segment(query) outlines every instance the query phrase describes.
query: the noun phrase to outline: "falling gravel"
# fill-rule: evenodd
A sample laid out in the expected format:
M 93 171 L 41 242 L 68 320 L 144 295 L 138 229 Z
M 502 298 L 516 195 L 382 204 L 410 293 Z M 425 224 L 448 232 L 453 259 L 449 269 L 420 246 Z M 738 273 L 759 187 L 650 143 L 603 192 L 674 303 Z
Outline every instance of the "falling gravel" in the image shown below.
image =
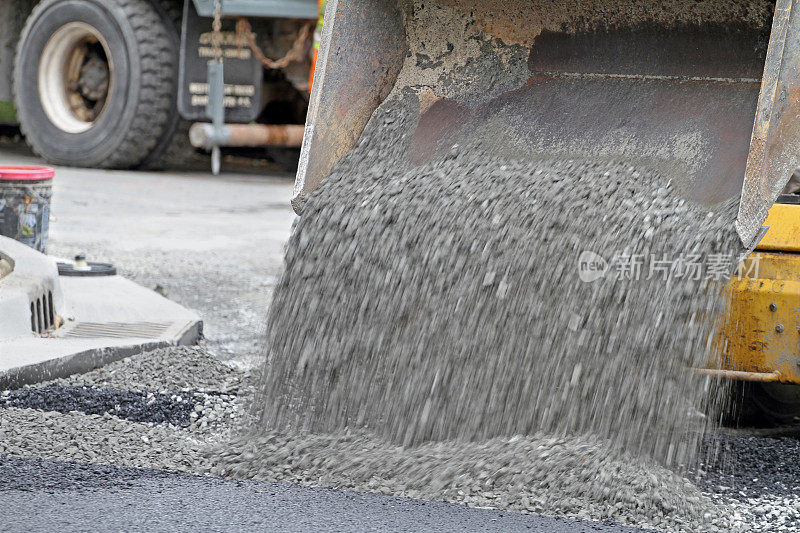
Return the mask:
M 317 484 L 636 525 L 670 531 L 728 531 L 747 528 L 751 516 L 705 494 L 683 475 L 696 464 L 702 436 L 718 422 L 726 390 L 690 371 L 713 358 L 712 334 L 724 312 L 723 288 L 744 253 L 734 229 L 735 202 L 702 208 L 683 199 L 681 187 L 655 166 L 530 154 L 529 146 L 512 138 L 522 115 L 500 97 L 528 79 L 525 49 L 486 38 L 466 13 L 446 35 L 463 32 L 465 39 L 438 51 L 423 37 L 440 26 L 406 22 L 409 35 L 423 43 L 431 55 L 408 54 L 398 85 L 373 116 L 354 149 L 342 159 L 304 204 L 287 249 L 285 271 L 276 289 L 267 326 L 267 353 L 250 426 L 231 444 L 209 453 L 220 460 L 213 470 L 217 474 Z M 415 1 L 414 15 L 430 13 L 447 21 L 447 6 Z
M 286 273 L 276 292 L 270 318 L 270 365 L 264 381 L 263 425 L 329 432 L 355 426 L 371 428 L 389 440 L 409 446 L 432 440 L 475 440 L 547 430 L 559 434 L 595 434 L 610 441 L 614 447 L 670 465 L 690 462 L 695 445 L 687 431 L 687 419 L 696 418 L 707 393 L 689 370 L 705 364 L 709 355 L 708 339 L 722 306 L 721 283 L 684 276 L 678 264 L 654 275 L 630 262 L 693 254 L 724 254 L 732 264 L 739 246 L 730 211 L 714 214 L 688 206 L 652 177 L 617 164 L 511 161 L 460 151 L 451 158 L 387 175 L 334 174 L 306 209 L 287 251 Z M 580 279 L 581 258 L 587 252 L 612 263 L 606 277 L 591 284 Z
M 332 485 L 468 503 L 686 531 L 736 528 L 737 518 L 659 464 L 678 466 L 693 461 L 698 438 L 713 416 L 709 393 L 688 369 L 704 364 L 709 352 L 707 340 L 721 307 L 720 283 L 683 277 L 678 267 L 659 276 L 617 277 L 611 265 L 605 278 L 589 284 L 580 280 L 579 257 L 587 250 L 611 260 L 613 255 L 674 256 L 695 252 L 734 255 L 739 252 L 730 205 L 712 214 L 681 201 L 657 175 L 615 163 L 502 159 L 463 146 L 418 168 L 405 164 L 404 130 L 416 103 L 413 94 L 383 105 L 365 135 L 370 139 L 349 155 L 310 199 L 287 247 L 286 271 L 275 292 L 268 328 L 270 352 L 263 374 L 254 428 L 225 453 L 219 472 L 262 479 L 324 480 Z M 313 445 L 321 438 L 338 444 L 350 430 L 365 431 L 348 449 Z M 496 500 L 471 492 L 488 480 L 497 490 Z M 283 444 L 277 460 L 267 444 L 274 438 Z M 632 485 L 653 488 L 646 500 Z M 559 453 L 550 453 L 552 439 L 558 439 Z M 506 444 L 520 434 L 521 444 Z

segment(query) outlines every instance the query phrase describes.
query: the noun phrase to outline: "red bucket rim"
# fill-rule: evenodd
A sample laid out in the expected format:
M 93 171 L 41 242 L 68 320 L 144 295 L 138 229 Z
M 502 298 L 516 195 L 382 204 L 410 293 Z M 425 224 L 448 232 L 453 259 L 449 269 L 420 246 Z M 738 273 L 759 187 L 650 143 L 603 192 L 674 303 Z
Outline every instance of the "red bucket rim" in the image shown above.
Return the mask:
M 13 165 L 0 165 L 0 181 L 33 181 L 48 180 L 54 177 L 55 170 L 51 167 L 41 166 Z

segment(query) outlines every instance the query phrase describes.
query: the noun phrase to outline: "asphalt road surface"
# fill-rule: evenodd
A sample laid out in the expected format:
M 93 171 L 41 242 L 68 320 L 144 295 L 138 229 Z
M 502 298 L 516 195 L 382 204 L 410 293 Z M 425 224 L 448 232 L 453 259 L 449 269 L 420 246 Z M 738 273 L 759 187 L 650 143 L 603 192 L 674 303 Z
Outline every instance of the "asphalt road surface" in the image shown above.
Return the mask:
M 469 532 L 632 532 L 638 530 L 610 525 L 582 523 L 566 520 L 471 508 L 457 505 L 326 489 L 314 489 L 285 484 L 208 478 L 167 473 L 159 471 L 84 465 L 25 459 L 0 459 L 0 504 L 3 508 L 2 531 L 44 531 L 273 531 L 296 532 L 318 531 Z

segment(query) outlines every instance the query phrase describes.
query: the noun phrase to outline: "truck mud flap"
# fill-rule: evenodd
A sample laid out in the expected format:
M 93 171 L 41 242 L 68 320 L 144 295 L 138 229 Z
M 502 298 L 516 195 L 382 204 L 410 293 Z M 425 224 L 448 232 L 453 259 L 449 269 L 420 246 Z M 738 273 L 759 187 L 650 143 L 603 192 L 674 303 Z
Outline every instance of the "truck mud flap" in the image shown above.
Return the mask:
M 180 61 L 178 108 L 181 115 L 184 119 L 192 121 L 203 121 L 208 119 L 206 111 L 209 96 L 209 86 L 207 78 L 208 62 L 214 58 L 214 49 L 212 45 L 212 19 L 199 16 L 192 1 L 187 0 L 184 7 Z M 236 19 L 223 19 L 221 41 L 224 66 L 225 96 L 225 121 L 229 123 L 247 123 L 255 120 L 261 111 L 262 67 L 244 40 L 240 44 L 235 29 Z

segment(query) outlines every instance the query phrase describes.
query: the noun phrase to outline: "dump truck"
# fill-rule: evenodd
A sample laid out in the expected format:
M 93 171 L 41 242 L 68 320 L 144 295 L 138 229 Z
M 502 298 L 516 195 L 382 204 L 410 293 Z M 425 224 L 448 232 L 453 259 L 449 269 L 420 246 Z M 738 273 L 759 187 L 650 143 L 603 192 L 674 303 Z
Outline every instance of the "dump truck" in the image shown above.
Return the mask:
M 800 2 L 789 0 L 610 1 L 450 0 L 329 0 L 293 198 L 294 209 L 301 214 L 306 201 L 340 159 L 352 149 L 376 109 L 392 93 L 413 93 L 419 98 L 419 118 L 414 137 L 425 140 L 426 148 L 447 147 L 460 128 L 476 123 L 468 117 L 481 116 L 490 124 L 493 109 L 515 109 L 516 121 L 485 128 L 486 136 L 495 136 L 526 156 L 621 160 L 652 167 L 674 182 L 684 199 L 710 208 L 735 198 L 740 198 L 736 229 L 749 255 L 741 267 L 745 274 L 731 281 L 729 310 L 716 338 L 718 353 L 701 373 L 743 384 L 740 393 L 761 420 L 784 422 L 800 414 L 800 199 L 790 182 L 800 163 Z M 489 54 L 503 54 L 515 74 L 506 80 L 465 78 L 466 64 L 478 64 Z
M 268 155 L 289 167 L 296 162 L 307 107 L 313 36 L 318 14 L 318 0 L 6 0 L 0 6 L 0 124 L 18 124 L 32 150 L 52 164 L 82 167 L 117 168 L 158 168 L 179 164 L 196 157 L 195 147 L 213 151 L 223 145 L 270 147 Z M 221 90 L 209 95 L 208 61 L 218 62 L 224 71 Z M 208 122 L 212 114 L 219 120 L 209 137 L 200 126 L 198 147 L 190 145 L 189 131 L 191 124 Z

